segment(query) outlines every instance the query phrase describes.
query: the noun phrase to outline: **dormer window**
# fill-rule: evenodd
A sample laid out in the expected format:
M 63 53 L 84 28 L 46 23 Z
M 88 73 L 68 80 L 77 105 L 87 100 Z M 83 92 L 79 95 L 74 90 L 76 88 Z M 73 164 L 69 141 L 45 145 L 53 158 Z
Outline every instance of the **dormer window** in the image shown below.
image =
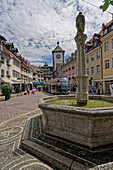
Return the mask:
M 106 29 L 103 31 L 104 35 L 107 34 L 108 30 Z
M 113 49 L 113 37 L 111 40 L 111 49 Z
M 95 41 L 93 45 L 95 48 L 97 45 L 97 41 Z
M 2 42 L 0 45 L 0 50 L 3 51 L 4 51 L 4 47 Z
M 113 29 L 113 24 L 109 26 L 109 31 L 112 31 Z
M 86 53 L 88 51 L 88 47 L 86 47 L 85 50 Z

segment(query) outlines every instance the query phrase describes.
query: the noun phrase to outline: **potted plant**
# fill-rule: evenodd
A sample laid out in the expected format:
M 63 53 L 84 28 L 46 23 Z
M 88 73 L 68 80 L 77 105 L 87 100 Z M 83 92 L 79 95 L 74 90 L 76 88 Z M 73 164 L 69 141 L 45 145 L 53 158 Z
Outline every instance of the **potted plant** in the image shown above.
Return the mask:
M 2 79 L 4 76 L 4 74 L 1 74 Z
M 5 96 L 5 100 L 9 100 L 10 98 L 10 96 L 13 92 L 13 87 L 9 84 L 5 84 L 1 86 L 1 91 L 4 96 Z
M 8 79 L 9 78 L 12 76 L 8 75 Z
M 0 63 L 3 63 L 4 65 L 4 60 L 2 59 L 1 58 Z
M 38 86 L 38 90 L 41 91 L 42 86 Z

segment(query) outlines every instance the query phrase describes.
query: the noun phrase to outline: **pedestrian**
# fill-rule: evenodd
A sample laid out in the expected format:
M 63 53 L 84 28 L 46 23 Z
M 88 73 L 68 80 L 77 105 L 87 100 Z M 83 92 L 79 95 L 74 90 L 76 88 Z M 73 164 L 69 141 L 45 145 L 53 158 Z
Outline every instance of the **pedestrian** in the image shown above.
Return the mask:
M 98 87 L 98 93 L 96 94 L 100 95 L 100 87 Z
M 95 95 L 96 93 L 96 88 L 94 86 L 93 91 Z
M 29 94 L 29 92 L 30 90 L 28 86 L 27 91 L 28 96 Z
M 36 93 L 35 92 L 35 89 L 33 87 L 32 89 L 32 94 Z

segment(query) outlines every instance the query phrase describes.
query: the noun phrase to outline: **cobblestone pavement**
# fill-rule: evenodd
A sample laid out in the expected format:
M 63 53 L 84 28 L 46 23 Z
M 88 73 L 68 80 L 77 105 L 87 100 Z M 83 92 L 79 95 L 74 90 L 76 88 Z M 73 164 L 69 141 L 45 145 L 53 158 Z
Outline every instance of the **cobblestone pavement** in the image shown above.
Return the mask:
M 37 115 L 37 113 L 40 114 L 41 112 L 41 110 L 39 109 L 35 109 L 37 110 L 32 111 L 17 118 L 11 119 L 13 120 L 8 120 L 0 124 L 0 170 L 53 170 L 50 167 L 34 157 L 25 152 L 19 148 L 20 141 L 22 136 L 23 130 L 25 126 L 26 120 L 32 117 Z
M 20 142 L 25 125 L 27 120 L 34 116 L 39 115 L 41 114 L 41 110 L 38 108 L 38 104 L 37 101 L 40 97 L 44 97 L 49 95 L 41 92 L 38 92 L 34 94 L 36 95 L 29 94 L 31 95 L 26 95 L 19 97 L 13 98 L 8 101 L 4 101 L 0 102 L 0 122 L 2 122 L 0 125 L 0 170 L 53 170 L 50 167 L 34 157 L 25 152 L 19 148 Z
M 12 118 L 17 117 L 33 110 L 37 109 L 38 107 L 38 100 L 41 96 L 41 98 L 43 97 L 47 97 L 45 96 L 52 95 L 44 92 L 36 92 L 34 95 L 32 94 L 20 96 L 9 99 L 11 100 L 5 101 L 0 101 L 0 123 L 1 123 Z

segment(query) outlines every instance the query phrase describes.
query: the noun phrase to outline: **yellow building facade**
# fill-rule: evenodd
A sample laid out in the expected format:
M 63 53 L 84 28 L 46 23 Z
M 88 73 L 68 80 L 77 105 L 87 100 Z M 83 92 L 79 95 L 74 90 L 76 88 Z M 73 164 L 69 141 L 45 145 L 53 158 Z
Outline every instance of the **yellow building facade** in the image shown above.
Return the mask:
M 92 87 L 95 87 L 97 89 L 99 87 L 101 87 L 101 93 L 102 91 L 102 62 L 101 57 L 102 59 L 102 52 L 101 52 L 102 50 L 100 38 L 100 34 L 94 34 L 93 38 L 88 42 L 87 42 L 85 46 L 85 50 L 86 66 L 86 72 L 89 77 L 89 89 L 90 91 Z
M 109 93 L 110 89 L 110 84 L 113 84 L 113 21 L 110 21 L 110 22 L 103 26 L 103 35 L 101 39 L 102 43 L 102 56 L 103 72 L 103 92 L 105 93 Z

